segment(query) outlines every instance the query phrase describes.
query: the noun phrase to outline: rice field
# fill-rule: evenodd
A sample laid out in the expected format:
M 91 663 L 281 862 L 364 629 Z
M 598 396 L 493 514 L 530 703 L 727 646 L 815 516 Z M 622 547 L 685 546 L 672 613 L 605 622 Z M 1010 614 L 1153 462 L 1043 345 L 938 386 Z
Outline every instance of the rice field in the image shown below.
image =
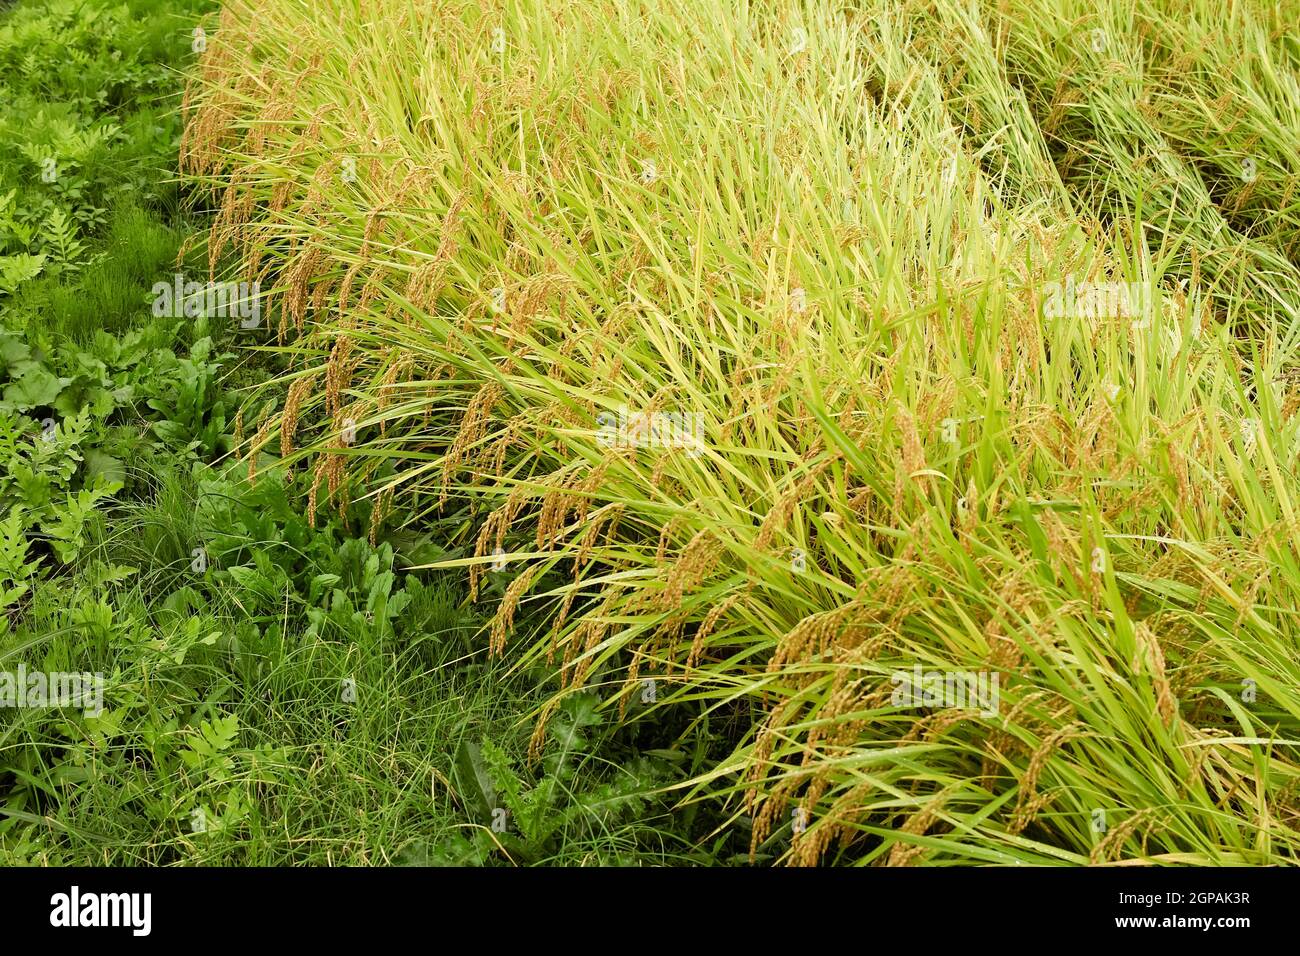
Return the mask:
M 439 551 L 412 570 L 456 574 L 488 617 L 473 645 L 540 688 L 539 702 L 516 715 L 538 762 L 553 750 L 552 722 L 580 697 L 621 727 L 669 727 L 690 771 L 662 788 L 678 815 L 705 809 L 715 836 L 739 833 L 751 859 L 791 865 L 1263 865 L 1293 862 L 1300 847 L 1300 561 L 1296 553 L 1300 429 L 1300 4 L 1187 0 L 883 0 L 847 4 L 673 0 L 226 0 L 183 97 L 180 173 L 214 219 L 196 247 L 214 278 L 259 283 L 270 322 L 243 343 L 279 371 L 242 394 L 232 443 L 249 476 L 282 468 L 305 515 L 376 539 L 436 529 Z

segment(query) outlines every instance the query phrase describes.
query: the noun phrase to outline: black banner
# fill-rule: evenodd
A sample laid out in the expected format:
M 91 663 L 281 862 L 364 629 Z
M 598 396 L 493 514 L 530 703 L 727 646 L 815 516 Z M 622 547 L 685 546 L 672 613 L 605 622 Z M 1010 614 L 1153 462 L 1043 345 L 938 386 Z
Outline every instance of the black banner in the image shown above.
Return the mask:
M 450 934 L 487 932 L 493 941 L 519 934 L 589 935 L 594 928 L 658 939 L 666 925 L 673 934 L 716 931 L 720 940 L 748 938 L 810 942 L 833 924 L 837 934 L 855 926 L 872 939 L 992 941 L 1009 932 L 1040 941 L 1097 937 L 1183 938 L 1190 933 L 1225 943 L 1260 930 L 1276 933 L 1295 920 L 1290 911 L 1300 882 L 1295 869 L 1164 869 L 1119 867 L 1086 869 L 905 869 L 737 870 L 337 869 L 0 870 L 4 934 L 11 944 L 35 934 L 126 944 L 233 945 L 270 942 L 339 946 L 351 941 L 374 943 L 376 932 L 427 934 L 434 923 Z

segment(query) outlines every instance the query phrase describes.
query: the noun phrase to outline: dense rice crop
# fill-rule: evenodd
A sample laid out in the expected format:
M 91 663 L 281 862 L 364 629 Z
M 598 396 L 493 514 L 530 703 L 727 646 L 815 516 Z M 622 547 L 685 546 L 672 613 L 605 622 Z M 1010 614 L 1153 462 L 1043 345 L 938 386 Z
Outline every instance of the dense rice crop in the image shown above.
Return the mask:
M 310 513 L 336 511 L 356 527 L 447 525 L 475 594 L 498 581 L 494 621 L 481 640 L 520 666 L 553 665 L 555 692 L 536 717 L 536 743 L 562 697 L 590 687 L 629 722 L 680 712 L 720 751 L 679 793 L 753 825 L 751 845 L 791 863 L 1266 863 L 1292 860 L 1300 846 L 1300 695 L 1296 349 L 1300 345 L 1299 6 L 1265 3 L 888 0 L 850 4 L 604 0 L 410 3 L 405 0 L 229 0 L 187 97 L 182 169 L 216 198 L 208 254 L 214 270 L 232 252 L 276 309 L 271 346 L 289 361 L 284 402 L 259 393 L 244 407 L 242 449 L 253 467 L 269 452 L 296 466 Z M 899 675 L 981 675 L 980 699 L 901 695 Z

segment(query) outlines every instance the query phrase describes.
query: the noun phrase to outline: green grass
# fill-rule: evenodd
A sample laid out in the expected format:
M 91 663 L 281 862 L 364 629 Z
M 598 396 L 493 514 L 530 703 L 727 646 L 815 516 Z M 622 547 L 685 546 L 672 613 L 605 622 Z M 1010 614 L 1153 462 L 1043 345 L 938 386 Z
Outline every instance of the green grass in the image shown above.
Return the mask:
M 495 739 L 518 756 L 528 740 L 516 721 L 533 693 L 530 682 L 508 676 L 467 641 L 476 624 L 447 582 L 435 580 L 417 594 L 389 629 L 364 622 L 364 572 L 349 560 L 369 553 L 363 542 L 340 543 L 334 531 L 310 532 L 286 514 L 281 493 L 163 471 L 144 501 L 106 516 L 79 575 L 43 584 L 4 664 L 12 671 L 16 655 L 32 668 L 65 666 L 112 675 L 103 716 L 81 719 L 21 711 L 0 735 L 7 769 L 15 775 L 3 815 L 42 826 L 18 829 L 4 840 L 11 863 L 167 865 L 390 864 L 428 860 L 454 861 L 455 838 L 487 829 L 465 819 L 450 789 L 450 758 L 462 740 Z M 334 573 L 347 596 L 360 602 L 362 621 L 338 611 L 310 630 L 294 587 L 277 594 L 235 555 L 249 549 L 292 571 L 296 582 Z M 575 824 L 563 851 L 568 862 L 640 859 L 654 830 L 652 819 L 629 829 L 589 832 Z M 191 766 L 181 755 L 206 721 L 233 721 L 238 733 L 216 758 Z M 190 544 L 211 541 L 213 563 L 223 569 L 194 574 Z M 246 531 L 275 526 L 279 540 L 244 540 Z M 101 582 L 108 569 L 139 569 L 107 588 Z M 205 829 L 193 830 L 198 809 L 205 815 Z M 207 514 L 203 502 L 222 502 Z
M 138 323 L 142 312 L 148 309 L 146 294 L 159 277 L 171 274 L 184 232 L 141 208 L 124 202 L 114 208 L 101 240 L 99 258 L 86 266 L 75 284 L 70 284 L 58 277 L 39 277 L 24 287 L 13 307 L 15 314 L 40 312 L 40 330 L 81 343 L 90 342 L 97 331 L 125 332 Z

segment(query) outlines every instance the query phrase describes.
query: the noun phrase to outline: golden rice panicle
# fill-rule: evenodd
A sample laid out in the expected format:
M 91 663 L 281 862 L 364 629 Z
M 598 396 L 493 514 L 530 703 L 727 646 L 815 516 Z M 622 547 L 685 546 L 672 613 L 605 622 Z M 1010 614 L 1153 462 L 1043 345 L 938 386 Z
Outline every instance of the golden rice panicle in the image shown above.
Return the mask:
M 495 407 L 504 393 L 502 386 L 495 382 L 488 382 L 481 386 L 470 400 L 461 419 L 458 431 L 443 459 L 442 472 L 442 489 L 439 499 L 440 508 L 445 503 L 449 495 L 453 477 L 471 448 L 476 447 L 484 438 Z
M 541 564 L 534 563 L 521 570 L 507 588 L 504 596 L 493 620 L 490 633 L 489 650 L 495 657 L 504 654 L 506 640 L 512 628 L 516 610 L 523 594 L 528 590 L 541 567 Z
M 295 380 L 290 386 L 286 394 L 284 409 L 279 421 L 281 438 L 280 453 L 282 458 L 289 459 L 295 450 L 294 440 L 303 403 L 311 396 L 317 374 L 313 372 Z
M 924 807 L 912 814 L 899 830 L 900 833 L 918 836 L 925 835 L 936 820 L 947 797 L 946 793 L 939 793 L 927 801 Z M 923 845 L 897 841 L 891 849 L 885 866 L 906 866 L 926 851 Z
M 1019 784 L 1018 799 L 1009 827 L 1011 833 L 1020 833 L 1031 823 L 1038 813 L 1056 795 L 1049 793 L 1037 793 L 1037 780 L 1050 759 L 1057 750 L 1069 741 L 1082 735 L 1083 731 L 1079 724 L 1075 723 L 1062 727 L 1046 737 L 1032 756 Z

